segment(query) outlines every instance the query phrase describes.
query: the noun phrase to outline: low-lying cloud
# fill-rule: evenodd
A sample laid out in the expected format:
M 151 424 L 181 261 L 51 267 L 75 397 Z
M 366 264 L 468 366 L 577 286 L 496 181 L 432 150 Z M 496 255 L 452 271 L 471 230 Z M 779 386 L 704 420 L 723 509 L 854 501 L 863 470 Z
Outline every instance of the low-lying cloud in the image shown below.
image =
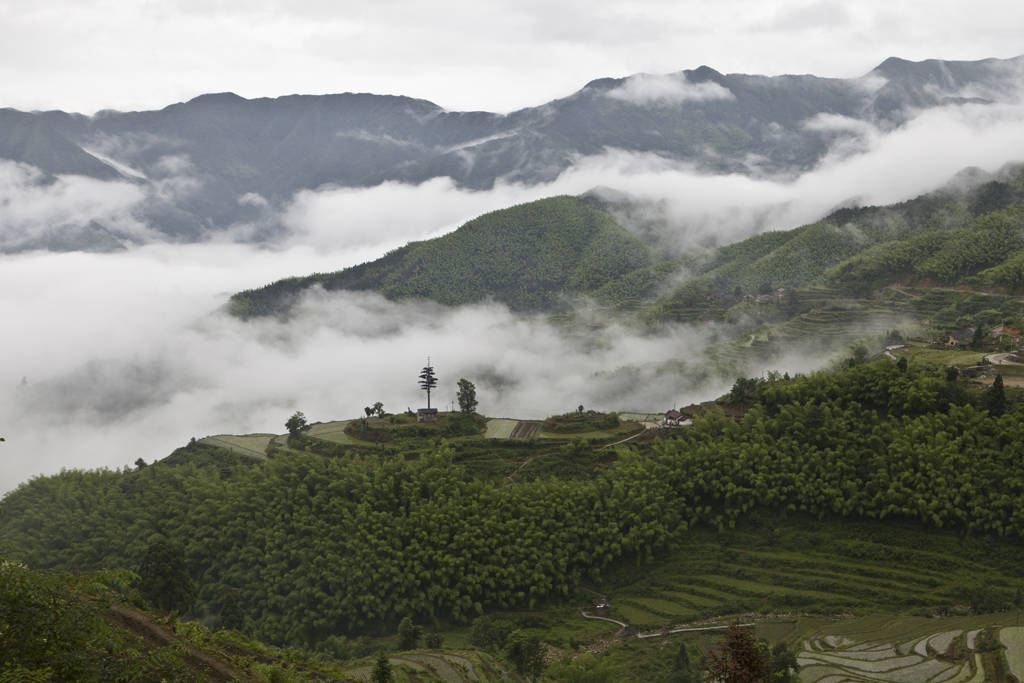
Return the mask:
M 0 491 L 12 488 L 31 474 L 56 472 L 62 467 L 118 466 L 162 457 L 194 435 L 282 430 L 287 416 L 299 408 L 315 421 L 354 416 L 376 400 L 392 411 L 419 406 L 416 375 L 429 354 L 441 379 L 440 406 L 454 398 L 456 380 L 463 376 L 477 382 L 482 410 L 494 416 L 537 417 L 583 405 L 605 409 L 658 410 L 725 391 L 729 380 L 699 377 L 714 328 L 678 325 L 651 337 L 606 319 L 595 333 L 578 337 L 538 319 L 517 317 L 500 306 L 487 304 L 456 310 L 420 303 L 387 301 L 373 295 L 311 293 L 293 320 L 236 321 L 220 310 L 230 293 L 292 275 L 329 271 L 369 260 L 408 241 L 443 233 L 484 212 L 551 195 L 608 187 L 640 200 L 648 219 L 677 250 L 732 241 L 766 229 L 785 229 L 820 218 L 832 208 L 853 200 L 878 205 L 903 200 L 938 187 L 967 165 L 994 171 L 1009 161 L 1024 159 L 1024 109 L 1013 104 L 957 106 L 926 112 L 898 130 L 887 133 L 821 118 L 806 124 L 840 140 L 856 140 L 862 149 L 854 154 L 837 144 L 818 168 L 791 179 L 729 175 L 710 176 L 662 158 L 613 150 L 581 160 L 551 183 L 531 187 L 500 182 L 489 192 L 466 191 L 441 178 L 416 186 L 389 183 L 366 189 L 325 188 L 296 194 L 278 218 L 287 231 L 271 248 L 228 242 L 168 244 L 152 238 L 153 226 L 139 225 L 131 209 L 146 197 L 135 182 L 107 183 L 72 177 L 47 180 L 25 166 L 0 163 L 0 244 L 88 216 L 126 226 L 152 243 L 109 254 L 35 252 L 0 256 L 0 315 L 4 321 L 5 362 L 0 368 L 0 454 Z M 792 371 L 823 363 L 826 355 L 798 354 L 767 366 Z M 188 167 L 177 160 L 167 170 L 170 178 L 187 177 Z M 265 211 L 274 210 L 252 195 L 241 200 Z
M 0 159 L 0 250 L 14 250 L 26 244 L 71 230 L 79 230 L 93 222 L 101 223 L 128 235 L 141 239 L 154 236 L 145 226 L 133 217 L 132 210 L 144 197 L 144 193 L 137 185 L 127 182 L 107 182 L 80 176 L 47 177 L 31 166 Z
M 665 105 L 677 104 L 685 102 L 697 102 L 713 100 L 730 100 L 736 98 L 729 89 L 713 81 L 691 82 L 682 74 L 657 75 L 651 74 L 639 74 L 626 78 L 622 85 L 607 92 L 607 97 L 640 105 L 658 104 Z
M 2 257 L 0 267 L 0 316 L 18 322 L 5 333 L 5 362 L 0 369 L 0 435 L 5 436 L 0 463 L 0 490 L 8 490 L 35 473 L 53 473 L 64 467 L 128 466 L 140 457 L 148 461 L 163 457 L 192 438 L 221 433 L 281 432 L 288 415 L 299 409 L 315 422 L 354 417 L 378 400 L 393 412 L 422 406 L 424 400 L 415 380 L 429 355 L 440 379 L 434 404 L 446 408 L 455 398 L 457 379 L 465 377 L 476 383 L 481 410 L 491 416 L 536 418 L 585 406 L 596 409 L 656 411 L 721 394 L 732 382 L 709 369 L 705 353 L 720 330 L 714 326 L 678 325 L 648 336 L 605 317 L 594 317 L 584 333 L 552 325 L 543 316 L 523 318 L 492 302 L 454 309 L 427 302 L 391 302 L 375 294 L 310 292 L 288 323 L 270 318 L 241 323 L 220 309 L 228 292 L 260 278 L 295 272 L 301 263 L 318 269 L 317 257 L 300 247 L 272 253 L 247 245 L 151 246 L 119 254 L 37 253 Z M 786 370 L 806 369 L 825 361 L 826 354 L 784 360 Z

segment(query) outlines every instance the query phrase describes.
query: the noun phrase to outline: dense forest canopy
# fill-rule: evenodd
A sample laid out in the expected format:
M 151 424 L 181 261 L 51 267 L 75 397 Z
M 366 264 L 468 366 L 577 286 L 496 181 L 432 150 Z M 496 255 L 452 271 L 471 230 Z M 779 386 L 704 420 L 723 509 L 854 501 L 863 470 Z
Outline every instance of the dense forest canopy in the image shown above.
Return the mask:
M 290 452 L 261 463 L 193 445 L 169 461 L 126 472 L 70 470 L 23 484 L 0 503 L 0 531 L 34 567 L 138 567 L 149 544 L 164 538 L 180 545 L 200 596 L 196 614 L 218 615 L 230 595 L 242 594 L 245 629 L 272 642 L 308 644 L 398 621 L 402 616 L 468 621 L 486 609 L 527 606 L 566 597 L 584 581 L 596 578 L 621 559 L 645 563 L 697 526 L 726 528 L 761 509 L 836 518 L 908 519 L 970 533 L 1019 538 L 1024 528 L 1024 485 L 1018 461 L 1024 450 L 1024 404 L 1008 389 L 1001 409 L 942 371 L 882 361 L 790 379 L 776 376 L 739 383 L 732 398 L 750 404 L 741 421 L 710 412 L 687 429 L 646 445 L 619 448 L 616 462 L 583 478 L 543 477 L 513 482 L 475 477 L 454 460 L 449 445 L 420 451 L 325 456 Z

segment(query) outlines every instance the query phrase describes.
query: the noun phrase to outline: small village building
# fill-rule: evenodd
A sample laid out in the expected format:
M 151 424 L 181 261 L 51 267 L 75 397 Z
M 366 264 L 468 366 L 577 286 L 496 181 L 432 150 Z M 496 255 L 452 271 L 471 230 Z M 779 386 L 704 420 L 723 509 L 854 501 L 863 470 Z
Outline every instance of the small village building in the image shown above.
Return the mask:
M 437 421 L 438 414 L 438 410 L 434 408 L 421 408 L 417 410 L 417 422 L 431 423 Z
M 948 335 L 946 345 L 952 347 L 969 345 L 972 341 L 975 333 L 975 328 L 969 327 L 954 332 Z
M 663 424 L 666 426 L 678 426 L 686 417 L 678 410 L 673 409 L 665 412 Z

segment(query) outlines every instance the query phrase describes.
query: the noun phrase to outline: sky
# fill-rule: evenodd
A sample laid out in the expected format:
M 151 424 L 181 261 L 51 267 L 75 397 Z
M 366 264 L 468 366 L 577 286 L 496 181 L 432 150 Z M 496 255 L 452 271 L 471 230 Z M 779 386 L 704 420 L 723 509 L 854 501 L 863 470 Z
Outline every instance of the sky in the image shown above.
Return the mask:
M 437 367 L 439 404 L 453 400 L 458 377 L 476 381 L 482 411 L 492 416 L 537 418 L 577 407 L 656 411 L 721 394 L 728 381 L 686 382 L 659 369 L 666 360 L 699 366 L 714 328 L 675 325 L 652 337 L 606 319 L 600 332 L 583 339 L 492 304 L 452 310 L 389 302 L 369 294 L 310 295 L 294 320 L 242 323 L 222 310 L 230 293 L 291 275 L 334 270 L 374 258 L 409 241 L 444 234 L 483 212 L 547 196 L 604 186 L 626 191 L 662 207 L 680 249 L 713 237 L 726 242 L 769 228 L 796 227 L 850 201 L 880 204 L 902 201 L 939 186 L 967 165 L 995 172 L 1008 161 L 1024 159 L 1024 108 L 1019 99 L 999 105 L 939 108 L 887 133 L 867 125 L 852 131 L 855 153 L 838 147 L 815 168 L 794 180 L 704 175 L 656 157 L 612 150 L 582 159 L 551 183 L 531 187 L 500 182 L 489 192 L 469 192 L 440 177 L 417 186 L 388 183 L 372 188 L 302 190 L 280 209 L 286 236 L 271 248 L 222 240 L 193 244 L 167 244 L 132 211 L 147 199 L 137 184 L 67 176 L 42 184 L 33 169 L 0 160 L 0 240 L 45 231 L 72 218 L 97 220 L 137 236 L 142 245 L 116 254 L 0 253 L 0 313 L 4 356 L 0 376 L 0 495 L 29 477 L 66 468 L 120 467 L 163 457 L 195 435 L 283 431 L 284 420 L 297 409 L 314 421 L 351 417 L 379 400 L 389 412 L 419 405 L 416 377 L 429 354 Z M 969 59 L 1023 54 L 1024 5 L 1016 2 L 716 2 L 468 2 L 441 0 L 435 3 L 172 0 L 141 2 L 87 0 L 22 3 L 0 0 L 0 106 L 93 112 L 103 108 L 155 108 L 209 91 L 233 91 L 245 96 L 362 91 L 420 96 L 452 109 L 510 110 L 564 96 L 596 77 L 670 72 L 707 63 L 721 71 L 860 76 L 887 57 Z M 822 366 L 835 354 L 794 347 L 770 367 L 798 372 Z M 156 189 L 172 199 L 198 183 L 181 159 Z
M 688 0 L 558 0 L 435 0 L 429 3 L 389 0 L 52 0 L 38 3 L 0 0 L 0 105 L 22 109 L 60 109 L 91 114 L 100 109 L 153 109 L 209 92 L 232 91 L 246 97 L 353 92 L 406 95 L 428 99 L 450 110 L 508 111 L 570 94 L 594 78 L 641 73 L 668 73 L 707 64 L 720 71 L 767 74 L 802 73 L 841 77 L 861 76 L 888 57 L 960 59 L 1005 58 L 1024 53 L 1024 4 L 1014 0 L 861 0 L 857 2 L 728 0 L 713 3 Z

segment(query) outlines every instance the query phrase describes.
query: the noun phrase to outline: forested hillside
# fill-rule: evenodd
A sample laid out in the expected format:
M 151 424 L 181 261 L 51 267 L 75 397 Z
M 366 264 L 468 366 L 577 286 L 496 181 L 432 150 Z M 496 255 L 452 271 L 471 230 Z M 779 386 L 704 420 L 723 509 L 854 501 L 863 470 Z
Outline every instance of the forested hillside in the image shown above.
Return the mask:
M 231 604 L 240 607 L 245 631 L 274 643 L 327 644 L 341 635 L 391 628 L 401 618 L 466 622 L 488 609 L 537 606 L 573 598 L 584 583 L 598 581 L 624 561 L 646 567 L 695 528 L 727 529 L 762 510 L 835 519 L 903 520 L 1006 541 L 1000 552 L 1015 553 L 1024 530 L 1024 485 L 1018 461 L 1024 449 L 1024 404 L 1014 389 L 973 390 L 947 371 L 887 360 L 790 379 L 776 376 L 737 383 L 730 400 L 750 406 L 740 421 L 711 412 L 688 428 L 619 451 L 611 463 L 590 455 L 584 441 L 565 452 L 592 471 L 590 477 L 516 479 L 478 478 L 455 461 L 450 446 L 375 454 L 343 451 L 331 457 L 290 451 L 261 462 L 194 444 L 169 461 L 130 471 L 71 471 L 26 482 L 0 502 L 0 532 L 32 566 L 87 569 L 137 566 L 150 545 L 163 538 L 181 545 L 200 598 L 194 614 L 215 620 Z
M 838 210 L 819 222 L 791 230 L 765 233 L 704 254 L 691 254 L 693 276 L 651 305 L 644 316 L 658 320 L 714 318 L 748 297 L 771 293 L 780 288 L 791 289 L 822 285 L 835 289 L 832 299 L 867 298 L 893 283 L 955 286 L 960 284 L 1012 292 L 1019 288 L 1015 266 L 1021 259 L 1020 251 L 1024 244 L 1024 222 L 1021 205 L 1024 200 L 1024 167 L 1005 168 L 998 178 L 970 188 L 951 186 L 896 205 Z
M 283 280 L 259 289 L 238 293 L 231 298 L 230 312 L 243 318 L 285 312 L 303 291 L 316 284 L 327 290 L 375 290 L 390 298 L 421 297 L 449 305 L 476 303 L 491 297 L 515 310 L 551 310 L 567 295 L 591 293 L 616 278 L 650 265 L 656 259 L 653 250 L 619 225 L 594 199 L 559 196 L 489 213 L 471 221 L 454 232 L 432 240 L 411 243 L 375 261 L 341 271 Z
M 818 222 L 786 231 L 769 231 L 730 245 L 678 254 L 659 246 L 648 225 L 634 234 L 623 228 L 631 209 L 621 200 L 601 199 L 594 195 L 557 197 L 487 214 L 441 238 L 410 244 L 378 260 L 339 272 L 288 279 L 232 296 L 229 310 L 242 318 L 286 313 L 307 288 L 318 285 L 327 290 L 371 290 L 392 298 L 422 297 L 450 305 L 477 302 L 489 297 L 522 312 L 565 310 L 580 294 L 602 306 L 608 319 L 632 320 L 653 328 L 668 322 L 730 322 L 732 339 L 717 348 L 712 370 L 729 377 L 744 374 L 782 348 L 776 343 L 797 338 L 829 353 L 861 334 L 877 332 L 880 325 L 920 328 L 939 338 L 955 330 L 980 325 L 994 326 L 1024 314 L 1024 212 L 1024 167 L 1011 165 L 990 179 L 966 172 L 943 189 L 892 206 L 840 209 Z

